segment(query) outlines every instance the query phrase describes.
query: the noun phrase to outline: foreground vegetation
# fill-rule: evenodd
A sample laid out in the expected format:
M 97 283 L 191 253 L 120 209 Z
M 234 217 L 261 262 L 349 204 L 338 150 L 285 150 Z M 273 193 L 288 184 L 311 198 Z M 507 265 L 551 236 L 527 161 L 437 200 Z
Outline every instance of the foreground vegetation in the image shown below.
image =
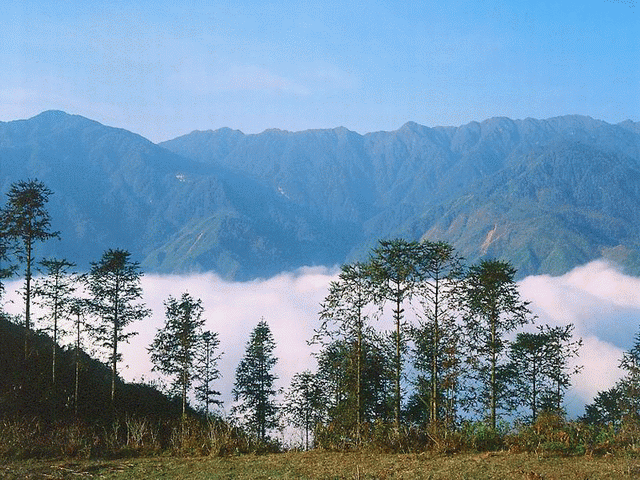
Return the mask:
M 640 461 L 634 456 L 572 457 L 548 456 L 530 453 L 465 453 L 452 456 L 432 453 L 414 454 L 383 454 L 368 451 L 342 452 L 311 451 L 261 455 L 250 455 L 228 458 L 205 457 L 179 458 L 158 457 L 134 459 L 66 461 L 45 462 L 41 461 L 12 461 L 0 467 L 0 477 L 8 479 L 42 478 L 65 479 L 91 478 L 118 479 L 275 479 L 411 479 L 454 480 L 458 479 L 551 480 L 613 480 L 638 478 L 640 474 Z
M 90 425 L 81 422 L 48 424 L 37 420 L 0 420 L 0 458 L 8 459 L 45 458 L 114 458 L 164 455 L 181 456 L 230 456 L 244 454 L 278 453 L 286 449 L 276 441 L 256 441 L 256 437 L 222 420 L 209 420 L 186 418 L 181 421 L 151 421 L 147 418 L 128 418 L 107 424 L 98 422 Z M 377 423 L 361 429 L 361 445 L 356 445 L 341 436 L 335 437 L 331 427 L 318 426 L 316 443 L 318 450 L 343 452 L 347 451 L 370 450 L 387 453 L 419 453 L 427 451 L 445 454 L 492 451 L 527 452 L 566 455 L 604 455 L 617 453 L 634 453 L 640 444 L 640 427 L 637 423 L 625 425 L 621 429 L 587 426 L 579 422 L 566 422 L 554 415 L 544 415 L 534 425 L 511 431 L 498 431 L 487 428 L 485 423 L 466 424 L 458 431 L 445 431 L 429 428 L 424 429 L 404 427 L 398 433 L 392 424 Z

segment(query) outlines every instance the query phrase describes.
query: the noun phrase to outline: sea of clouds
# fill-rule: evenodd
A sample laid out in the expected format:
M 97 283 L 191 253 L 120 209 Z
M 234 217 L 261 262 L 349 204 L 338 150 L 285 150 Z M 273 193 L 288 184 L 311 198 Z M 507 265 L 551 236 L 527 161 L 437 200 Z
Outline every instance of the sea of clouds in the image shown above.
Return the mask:
M 228 412 L 232 401 L 232 392 L 235 370 L 243 355 L 251 332 L 263 317 L 269 324 L 277 344 L 275 355 L 279 360 L 275 368 L 277 387 L 286 389 L 293 375 L 306 369 L 314 369 L 313 347 L 307 345 L 319 324 L 318 313 L 331 281 L 337 277 L 337 269 L 314 267 L 281 274 L 271 278 L 244 282 L 226 281 L 211 273 L 182 276 L 176 275 L 143 275 L 142 282 L 145 303 L 153 312 L 151 317 L 129 327 L 139 333 L 122 347 L 124 359 L 120 367 L 121 375 L 128 381 L 147 381 L 160 378 L 152 369 L 148 349 L 157 331 L 164 323 L 164 303 L 169 296 L 178 298 L 185 292 L 202 300 L 207 329 L 218 333 L 222 355 L 219 365 L 222 376 L 215 387 L 221 392 L 225 407 L 224 412 Z M 594 261 L 557 278 L 545 275 L 527 277 L 518 283 L 522 298 L 529 301 L 531 310 L 537 316 L 535 324 L 562 325 L 572 323 L 575 327 L 575 338 L 582 338 L 583 346 L 575 363 L 585 367 L 573 379 L 573 386 L 567 394 L 565 401 L 569 415 L 574 416 L 582 414 L 586 403 L 590 403 L 597 393 L 612 386 L 622 374 L 618 366 L 622 353 L 632 346 L 640 325 L 640 278 L 626 276 L 614 265 L 604 261 Z M 22 311 L 22 302 L 15 290 L 20 288 L 21 282 L 11 282 L 6 285 L 5 310 L 16 315 Z M 381 321 L 378 326 L 385 329 L 387 321 Z

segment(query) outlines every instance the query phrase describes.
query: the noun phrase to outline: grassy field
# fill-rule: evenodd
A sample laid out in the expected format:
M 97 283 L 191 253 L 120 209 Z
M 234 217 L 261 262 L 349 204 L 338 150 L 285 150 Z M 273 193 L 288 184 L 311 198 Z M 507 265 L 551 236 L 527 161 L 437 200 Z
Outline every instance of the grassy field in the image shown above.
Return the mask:
M 340 453 L 313 451 L 263 455 L 248 455 L 225 458 L 206 457 L 188 458 L 160 457 L 108 460 L 64 461 L 39 461 L 35 460 L 13 461 L 0 465 L 0 478 L 7 479 L 146 479 L 190 479 L 194 480 L 215 479 L 412 479 L 454 480 L 459 479 L 481 480 L 485 479 L 558 480 L 640 479 L 640 458 L 631 456 L 577 457 L 538 456 L 534 454 L 493 453 L 444 455 L 422 454 L 399 455 L 395 454 L 376 454 L 368 452 Z

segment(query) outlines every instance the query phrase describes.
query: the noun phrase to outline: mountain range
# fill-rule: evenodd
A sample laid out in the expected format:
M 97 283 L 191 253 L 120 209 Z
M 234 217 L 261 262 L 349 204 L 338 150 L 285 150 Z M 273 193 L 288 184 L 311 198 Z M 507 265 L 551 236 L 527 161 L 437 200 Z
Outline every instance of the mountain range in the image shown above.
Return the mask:
M 494 118 L 457 127 L 427 127 L 411 122 L 394 131 L 361 134 L 341 128 L 294 132 L 271 130 L 249 135 L 236 130 L 197 131 L 157 145 L 131 132 L 58 111 L 48 111 L 29 119 L 0 123 L 0 194 L 7 193 L 12 182 L 29 178 L 41 180 L 54 192 L 48 205 L 53 229 L 61 231 L 61 238 L 39 246 L 38 255 L 65 257 L 85 269 L 108 248 L 126 248 L 141 264 L 144 272 L 179 273 L 214 271 L 227 279 L 248 280 L 311 265 L 331 266 L 366 257 L 378 239 L 398 237 L 449 241 L 470 262 L 489 257 L 510 260 L 522 276 L 533 274 L 561 274 L 578 265 L 603 257 L 617 262 L 629 273 L 640 275 L 640 123 L 626 121 L 615 125 L 583 116 L 565 116 L 543 120 Z

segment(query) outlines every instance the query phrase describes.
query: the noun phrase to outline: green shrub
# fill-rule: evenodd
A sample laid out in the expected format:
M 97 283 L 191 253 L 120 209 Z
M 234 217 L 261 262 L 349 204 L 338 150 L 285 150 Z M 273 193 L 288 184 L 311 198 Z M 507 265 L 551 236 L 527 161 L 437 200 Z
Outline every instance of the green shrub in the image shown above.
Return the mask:
M 464 422 L 461 428 L 462 440 L 465 447 L 480 452 L 502 450 L 505 446 L 505 441 L 509 428 L 508 424 L 502 422 L 494 429 L 486 422 L 478 421 L 480 422 Z

